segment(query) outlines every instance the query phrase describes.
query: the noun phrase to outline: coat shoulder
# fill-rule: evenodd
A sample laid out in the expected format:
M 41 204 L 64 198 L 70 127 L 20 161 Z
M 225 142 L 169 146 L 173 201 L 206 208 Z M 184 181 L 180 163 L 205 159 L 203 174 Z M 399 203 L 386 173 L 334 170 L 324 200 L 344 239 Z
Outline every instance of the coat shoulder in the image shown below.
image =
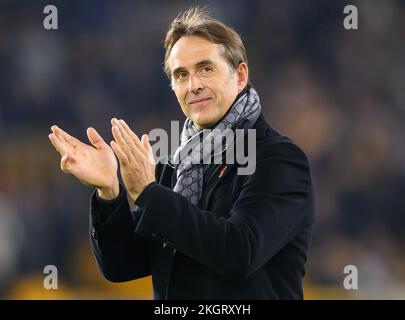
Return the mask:
M 256 123 L 252 128 L 257 130 L 257 154 L 258 158 L 262 158 L 271 157 L 277 155 L 284 156 L 297 157 L 302 159 L 308 162 L 308 159 L 305 153 L 292 139 L 287 136 L 282 134 L 276 130 L 272 128 L 266 120 L 262 114 Z

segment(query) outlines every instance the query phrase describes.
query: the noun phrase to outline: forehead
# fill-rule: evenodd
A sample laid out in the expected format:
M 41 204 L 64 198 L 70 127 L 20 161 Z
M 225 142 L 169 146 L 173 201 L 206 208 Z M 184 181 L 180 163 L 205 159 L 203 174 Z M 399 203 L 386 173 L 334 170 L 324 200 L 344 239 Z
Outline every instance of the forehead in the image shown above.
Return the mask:
M 168 59 L 168 63 L 170 70 L 181 67 L 188 68 L 192 66 L 200 61 L 205 60 L 211 60 L 217 63 L 225 62 L 225 59 L 222 53 L 224 49 L 222 45 L 213 43 L 209 41 L 204 38 L 196 36 L 184 36 L 177 41 L 173 47 L 170 54 Z

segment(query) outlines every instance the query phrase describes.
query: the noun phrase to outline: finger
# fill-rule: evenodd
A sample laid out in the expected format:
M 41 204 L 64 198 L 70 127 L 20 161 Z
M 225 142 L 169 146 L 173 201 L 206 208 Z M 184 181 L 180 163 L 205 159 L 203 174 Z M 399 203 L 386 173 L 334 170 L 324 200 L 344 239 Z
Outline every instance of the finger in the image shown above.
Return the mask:
M 148 136 L 149 135 L 145 134 L 142 136 L 142 140 L 141 140 L 144 145 L 145 148 L 147 152 L 148 153 L 147 158 L 150 162 L 150 163 L 155 164 L 155 160 L 152 148 L 149 142 Z
M 101 136 L 94 128 L 90 127 L 87 130 L 87 136 L 90 142 L 95 148 L 100 149 L 104 148 L 107 144 L 106 143 Z
M 119 123 L 118 119 L 114 117 L 114 118 L 111 119 L 111 123 L 113 127 L 115 125 L 118 126 L 119 124 Z
M 140 149 L 140 147 L 136 146 L 136 144 L 134 140 L 130 135 L 125 129 L 123 126 L 122 122 L 120 120 L 118 127 L 120 131 L 121 135 L 125 141 L 130 150 L 130 151 L 135 159 L 136 159 L 142 156 L 143 154 L 143 150 Z M 140 140 L 137 137 L 138 141 Z
M 120 146 L 114 141 L 111 141 L 110 144 L 112 149 L 117 157 L 119 161 L 121 166 L 125 166 L 129 161 L 129 160 L 127 156 L 122 150 Z
M 150 143 L 149 144 L 149 139 L 147 134 L 143 134 L 142 137 L 142 143 L 146 150 L 148 150 L 148 151 L 152 149 Z
M 119 131 L 122 138 L 121 142 L 116 139 L 117 144 L 118 143 L 119 143 L 124 152 L 130 152 L 132 155 L 131 159 L 138 158 L 142 153 L 139 147 L 137 147 L 134 141 L 134 139 L 130 134 L 131 132 L 136 136 L 129 128 L 127 125 L 129 132 L 123 127 L 123 123 L 115 118 L 111 118 L 111 124 L 116 127 Z M 135 138 L 139 141 L 137 137 Z M 126 146 L 123 145 L 124 142 Z
M 62 145 L 63 146 L 65 151 L 64 153 L 73 153 L 74 151 L 74 146 L 73 146 L 66 141 L 63 136 L 59 133 L 56 134 L 56 135 L 59 141 Z
M 59 152 L 61 156 L 62 156 L 67 153 L 68 153 L 68 149 L 66 147 L 58 138 L 55 134 L 52 133 L 48 135 L 48 137 L 50 140 L 55 149 Z
M 125 140 L 131 151 L 135 157 L 139 156 L 142 153 L 139 146 L 136 145 L 136 140 L 135 142 L 134 135 L 136 138 L 138 142 L 139 140 L 134 133 L 130 130 L 128 126 L 127 125 L 127 130 L 124 126 L 124 122 L 120 119 L 118 127 L 120 131 L 122 136 Z
M 149 152 L 146 138 L 146 134 L 143 134 L 141 138 L 141 144 L 144 149 L 148 152 Z
M 137 141 L 139 141 L 139 139 L 135 134 L 123 120 L 119 120 L 115 118 L 112 118 L 111 121 L 112 126 L 116 126 L 119 128 L 125 129 L 124 130 L 124 131 L 122 134 L 124 138 L 129 136 L 133 138 L 136 138 Z M 124 132 L 128 134 L 124 136 Z
M 130 128 L 123 119 L 120 119 L 119 122 L 122 126 L 128 135 L 134 140 L 135 144 L 139 147 L 141 144 L 141 142 L 138 137 Z
M 51 130 L 59 137 L 61 136 L 63 139 L 65 141 L 73 147 L 74 147 L 79 144 L 80 144 L 80 141 L 63 130 L 56 125 L 52 125 Z
M 145 158 L 145 156 L 147 157 L 146 153 L 148 152 L 147 150 L 139 139 L 137 135 L 131 130 L 124 120 L 120 119 L 119 122 L 121 127 L 125 132 L 126 136 L 130 139 L 131 142 L 129 144 L 135 158 L 137 159 L 140 157 Z
M 129 147 L 126 142 L 122 136 L 121 132 L 118 127 L 114 125 L 112 128 L 112 133 L 115 141 L 119 146 L 122 151 L 128 158 L 128 161 L 131 157 L 132 159 L 132 153 Z
M 122 122 L 118 122 L 118 125 L 117 126 L 120 131 L 121 134 L 124 139 L 128 145 L 132 143 L 133 143 L 131 137 L 128 133 L 124 128 L 122 124 Z

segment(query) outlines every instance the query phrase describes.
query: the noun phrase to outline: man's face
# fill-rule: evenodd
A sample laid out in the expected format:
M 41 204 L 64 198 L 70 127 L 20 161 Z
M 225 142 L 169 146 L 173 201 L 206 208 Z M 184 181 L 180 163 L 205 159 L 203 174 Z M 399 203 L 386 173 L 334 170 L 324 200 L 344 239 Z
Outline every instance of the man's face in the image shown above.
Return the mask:
M 177 41 L 172 49 L 168 60 L 168 64 L 171 75 L 172 86 L 183 112 L 194 124 L 200 128 L 208 128 L 213 126 L 223 117 L 230 107 L 239 92 L 246 86 L 248 72 L 246 63 L 241 63 L 236 71 L 231 68 L 224 55 L 224 48 L 222 45 L 213 43 L 201 37 L 195 36 L 184 36 Z

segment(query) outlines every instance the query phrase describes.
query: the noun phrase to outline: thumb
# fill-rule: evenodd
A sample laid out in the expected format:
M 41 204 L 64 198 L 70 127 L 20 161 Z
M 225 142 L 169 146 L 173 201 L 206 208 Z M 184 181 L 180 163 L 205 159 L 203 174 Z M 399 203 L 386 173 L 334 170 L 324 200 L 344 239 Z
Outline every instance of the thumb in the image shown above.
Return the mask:
M 142 141 L 143 146 L 148 150 L 152 149 L 151 148 L 151 144 L 150 146 L 148 135 L 147 134 L 143 134 L 142 137 L 141 141 Z
M 153 153 L 152 147 L 149 142 L 149 139 L 147 134 L 144 134 L 142 137 L 142 143 L 146 150 L 147 150 L 148 154 L 148 159 L 150 160 L 151 164 L 155 165 L 155 157 Z
M 68 165 L 69 155 L 67 154 L 65 154 L 61 159 L 60 167 L 63 172 L 68 173 L 69 169 Z
M 104 140 L 103 139 L 94 128 L 90 127 L 87 130 L 87 135 L 89 140 L 92 145 L 98 149 L 99 149 L 103 148 L 106 144 Z

